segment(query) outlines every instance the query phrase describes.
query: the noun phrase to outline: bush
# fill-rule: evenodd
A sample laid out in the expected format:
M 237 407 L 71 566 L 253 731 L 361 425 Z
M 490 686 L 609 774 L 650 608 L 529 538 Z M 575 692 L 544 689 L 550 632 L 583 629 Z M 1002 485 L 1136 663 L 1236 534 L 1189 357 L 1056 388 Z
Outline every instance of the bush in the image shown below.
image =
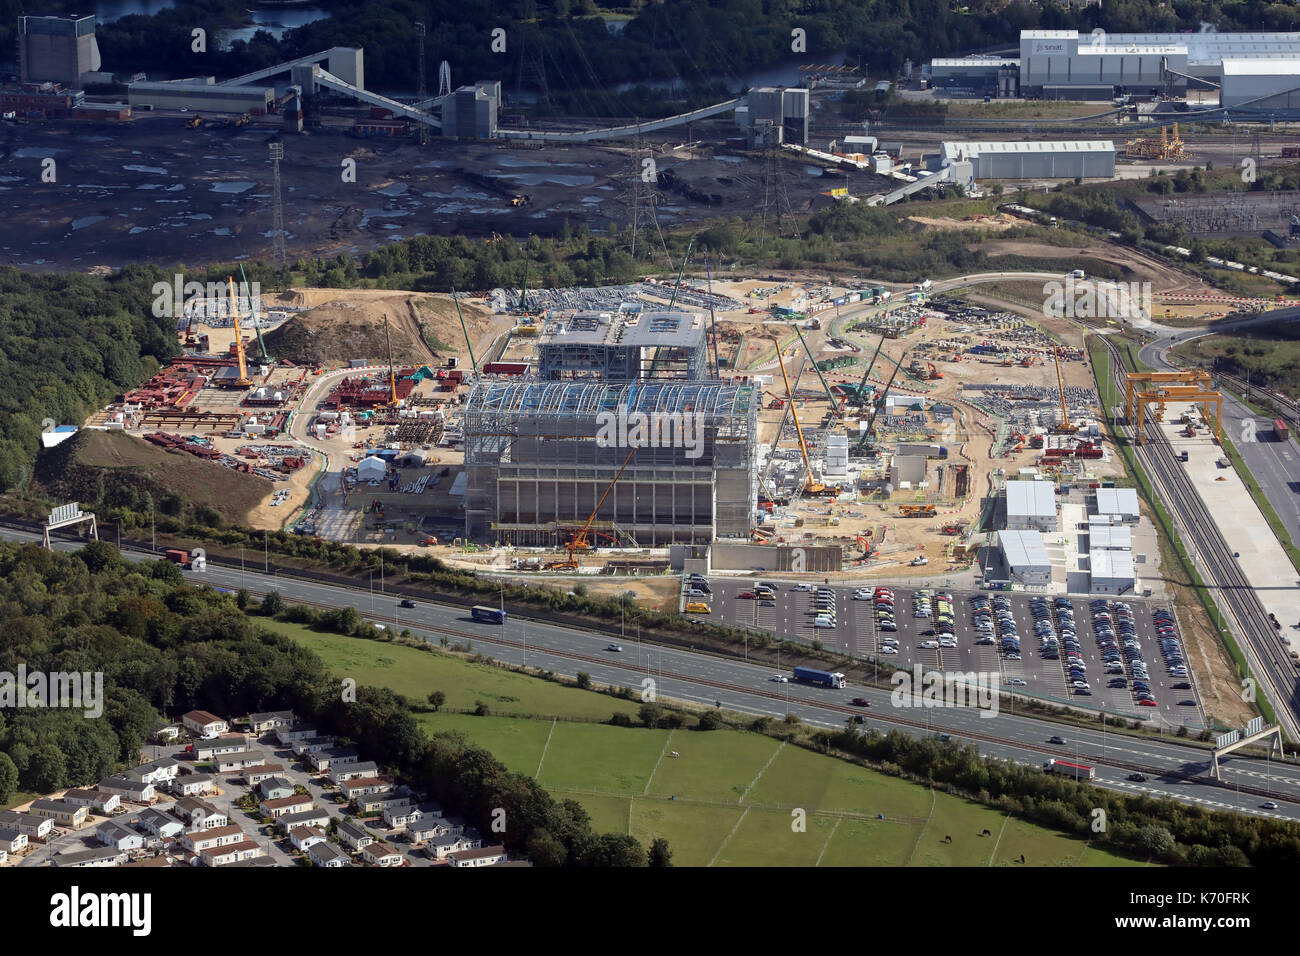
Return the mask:
M 590 689 L 592 685 L 591 677 L 588 673 L 580 671 L 576 675 L 576 686 L 581 689 Z

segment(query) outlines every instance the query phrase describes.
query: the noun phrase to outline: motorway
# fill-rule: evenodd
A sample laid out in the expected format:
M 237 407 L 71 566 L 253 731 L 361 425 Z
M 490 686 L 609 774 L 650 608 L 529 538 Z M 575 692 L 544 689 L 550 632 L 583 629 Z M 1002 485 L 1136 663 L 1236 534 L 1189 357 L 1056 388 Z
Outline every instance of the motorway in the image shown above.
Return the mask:
M 465 608 L 420 602 L 416 608 L 402 611 L 393 592 L 373 595 L 363 588 L 347 588 L 210 564 L 205 572 L 184 572 L 193 583 L 232 590 L 245 588 L 256 596 L 274 588 L 287 600 L 329 607 L 355 606 L 364 616 L 393 628 L 405 628 L 430 641 L 446 636 L 457 641 L 472 641 L 476 649 L 506 663 L 530 665 L 570 676 L 584 670 L 597 682 L 643 690 L 651 686 L 660 697 L 724 707 L 739 712 L 780 718 L 789 713 L 814 726 L 840 729 L 851 715 L 861 714 L 869 728 L 920 734 L 947 733 L 959 742 L 974 743 L 989 757 L 1038 766 L 1048 757 L 1088 762 L 1097 769 L 1097 784 L 1117 791 L 1168 797 L 1197 806 L 1300 821 L 1300 764 L 1234 755 L 1223 762 L 1224 786 L 1206 780 L 1208 751 L 1171 738 L 1134 738 L 1099 729 L 1063 729 L 1046 721 L 1004 712 L 990 719 L 974 708 L 893 706 L 888 691 L 851 686 L 839 691 L 773 681 L 771 666 L 624 639 L 622 652 L 606 651 L 609 636 L 512 617 L 505 626 L 473 622 Z M 36 533 L 2 528 L 0 539 L 29 542 L 40 540 Z M 1058 730 L 1068 738 L 1066 745 L 1051 745 L 1047 740 Z M 56 541 L 58 550 L 76 550 L 80 541 Z M 148 560 L 148 552 L 125 550 L 129 560 Z M 870 708 L 854 707 L 850 702 L 855 695 L 870 700 Z M 1145 783 L 1126 780 L 1134 770 L 1147 775 Z M 1263 810 L 1259 804 L 1271 799 L 1278 802 L 1278 810 Z

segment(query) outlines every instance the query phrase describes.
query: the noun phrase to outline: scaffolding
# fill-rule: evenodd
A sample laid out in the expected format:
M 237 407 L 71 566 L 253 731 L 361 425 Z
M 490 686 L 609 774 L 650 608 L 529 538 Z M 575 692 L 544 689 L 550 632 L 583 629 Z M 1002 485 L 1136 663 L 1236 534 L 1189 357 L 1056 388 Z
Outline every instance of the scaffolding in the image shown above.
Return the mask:
M 717 538 L 749 539 L 753 524 L 753 507 L 758 491 L 756 424 L 761 391 L 751 383 L 639 381 L 619 382 L 479 382 L 465 402 L 466 535 L 469 540 L 507 542 L 519 546 L 559 546 L 596 511 L 591 527 L 598 537 L 625 543 L 633 539 L 645 548 L 678 543 L 707 543 Z M 598 509 L 598 504 L 633 447 L 639 449 Z

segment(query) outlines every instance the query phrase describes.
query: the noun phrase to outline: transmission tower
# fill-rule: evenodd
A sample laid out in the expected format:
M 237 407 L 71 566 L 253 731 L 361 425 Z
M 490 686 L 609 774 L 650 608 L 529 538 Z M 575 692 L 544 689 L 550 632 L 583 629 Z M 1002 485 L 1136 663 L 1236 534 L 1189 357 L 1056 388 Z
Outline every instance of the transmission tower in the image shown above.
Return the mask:
M 280 163 L 284 156 L 284 148 L 282 143 L 274 142 L 268 145 L 273 169 L 272 197 L 274 258 L 277 268 L 283 268 L 286 259 L 285 246 L 285 233 L 282 202 Z
M 667 258 L 667 249 L 660 222 L 657 206 L 661 199 L 658 189 L 657 172 L 653 162 L 653 152 L 643 145 L 638 134 L 630 155 L 631 162 L 630 187 L 619 195 L 618 200 L 625 206 L 630 206 L 629 222 L 632 234 L 630 253 L 635 260 L 637 253 L 637 244 L 641 222 L 647 220 L 653 222 L 662 250 Z
M 438 97 L 448 95 L 452 92 L 451 81 L 451 70 L 449 62 L 446 59 L 440 62 L 439 71 Z
M 422 111 L 428 111 L 424 103 L 427 95 L 426 82 L 426 25 L 422 22 L 416 21 L 414 25 L 418 44 L 418 73 L 417 106 Z M 417 141 L 422 146 L 428 143 L 428 125 L 423 122 L 418 122 Z
M 795 239 L 800 238 L 786 187 L 783 171 L 778 158 L 779 149 L 773 145 L 764 151 L 761 179 L 760 230 L 759 245 L 761 251 L 765 244 L 767 224 L 771 216 L 778 236 L 784 235 L 787 226 Z

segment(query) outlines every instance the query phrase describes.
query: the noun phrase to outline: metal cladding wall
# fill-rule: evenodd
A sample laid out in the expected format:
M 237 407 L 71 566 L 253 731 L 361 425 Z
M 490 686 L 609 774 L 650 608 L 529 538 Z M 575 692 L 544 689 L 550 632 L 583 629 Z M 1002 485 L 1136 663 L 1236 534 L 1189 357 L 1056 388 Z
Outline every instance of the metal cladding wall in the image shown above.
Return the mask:
M 720 542 L 712 544 L 709 554 L 710 569 L 723 570 L 751 570 L 760 568 L 766 571 L 828 573 L 842 570 L 842 549 L 838 546 L 812 546 L 804 547 L 784 545 L 776 546 L 741 543 Z
M 1229 65 L 1225 70 L 1220 98 L 1222 107 L 1235 107 L 1247 102 L 1253 108 L 1267 109 L 1300 109 L 1300 93 L 1296 92 L 1300 85 L 1300 74 L 1292 70 L 1276 73 L 1234 74 Z
M 1005 179 L 1097 177 L 1109 178 L 1114 176 L 1115 164 L 1115 152 L 1081 152 L 1053 151 L 1042 153 L 984 153 L 975 160 L 976 177 L 980 179 Z
M 206 84 L 184 84 L 137 82 L 128 86 L 128 103 L 133 108 L 144 105 L 162 109 L 175 109 L 184 108 L 198 112 L 205 111 L 227 113 L 241 113 L 255 110 L 266 112 L 272 104 L 274 91 L 270 88 L 221 86 Z

